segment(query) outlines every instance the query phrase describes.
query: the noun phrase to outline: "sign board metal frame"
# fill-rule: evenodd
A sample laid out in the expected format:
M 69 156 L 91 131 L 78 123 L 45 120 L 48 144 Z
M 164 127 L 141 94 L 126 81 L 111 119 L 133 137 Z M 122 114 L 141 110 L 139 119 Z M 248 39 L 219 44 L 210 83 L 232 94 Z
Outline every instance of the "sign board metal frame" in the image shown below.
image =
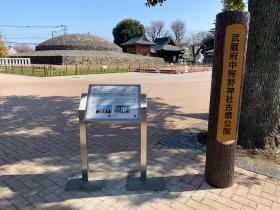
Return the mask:
M 138 120 L 93 120 L 89 122 L 84 121 L 86 110 L 88 103 L 88 95 L 84 93 L 81 95 L 81 99 L 79 109 L 79 113 L 80 135 L 80 145 L 81 159 L 82 181 L 88 181 L 88 173 L 89 169 L 88 156 L 88 147 L 87 124 L 90 123 L 141 123 L 141 147 L 140 164 L 141 180 L 146 180 L 147 176 L 147 101 L 146 94 L 141 94 L 141 91 L 139 95 L 140 97 L 139 101 L 140 103 L 140 115 Z M 139 90 L 141 90 L 140 85 L 139 86 Z M 114 85 L 109 85 L 112 86 Z

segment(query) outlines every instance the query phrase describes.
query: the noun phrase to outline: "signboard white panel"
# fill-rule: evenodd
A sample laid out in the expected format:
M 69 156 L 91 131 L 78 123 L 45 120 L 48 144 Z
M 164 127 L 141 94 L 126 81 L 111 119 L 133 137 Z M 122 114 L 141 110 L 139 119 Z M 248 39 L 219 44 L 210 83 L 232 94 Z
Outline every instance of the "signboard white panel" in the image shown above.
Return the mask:
M 140 121 L 141 110 L 140 109 L 140 85 L 89 85 L 87 104 L 85 113 L 84 122 L 103 121 L 109 120 L 112 121 Z

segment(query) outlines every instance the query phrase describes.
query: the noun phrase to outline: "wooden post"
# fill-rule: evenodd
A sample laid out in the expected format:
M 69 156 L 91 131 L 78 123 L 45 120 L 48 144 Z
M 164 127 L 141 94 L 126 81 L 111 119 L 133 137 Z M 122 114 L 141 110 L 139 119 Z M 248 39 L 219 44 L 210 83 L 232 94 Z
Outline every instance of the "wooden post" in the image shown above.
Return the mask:
M 222 188 L 231 186 L 233 183 L 234 168 L 239 116 L 244 70 L 244 66 L 246 54 L 246 48 L 248 29 L 249 17 L 249 13 L 236 11 L 218 13 L 216 20 L 215 43 L 215 53 L 213 66 L 210 103 L 207 146 L 206 163 L 206 172 L 205 170 L 206 181 L 213 186 Z
M 79 74 L 78 73 L 78 68 L 76 63 L 75 68 L 75 75 Z
M 46 70 L 46 66 L 44 66 L 44 77 L 48 76 L 47 75 Z

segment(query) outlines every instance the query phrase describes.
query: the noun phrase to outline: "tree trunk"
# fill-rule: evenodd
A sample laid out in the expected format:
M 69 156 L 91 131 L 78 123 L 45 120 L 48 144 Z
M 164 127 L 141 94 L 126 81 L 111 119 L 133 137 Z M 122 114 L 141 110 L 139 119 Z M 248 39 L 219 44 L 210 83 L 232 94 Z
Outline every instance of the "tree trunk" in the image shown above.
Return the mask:
M 280 4 L 279 0 L 249 0 L 249 10 L 251 14 L 250 28 L 249 35 L 247 52 L 246 69 L 244 80 L 244 85 L 241 109 L 239 133 L 238 144 L 251 148 L 259 148 L 274 149 L 280 146 L 280 61 Z
M 244 12 L 236 12 L 223 12 L 217 15 L 216 21 L 215 44 L 215 54 L 213 66 L 211 90 L 209 117 L 208 134 L 207 143 L 206 166 L 205 176 L 208 183 L 216 187 L 230 187 L 233 183 L 233 178 L 235 155 L 236 142 L 234 138 L 228 145 L 226 142 L 220 143 L 217 139 L 219 112 L 224 106 L 220 104 L 221 92 L 222 84 L 227 84 L 227 80 L 223 80 L 223 73 L 227 78 L 229 73 L 226 65 L 224 68 L 224 60 L 225 50 L 226 29 L 229 25 L 236 24 L 241 24 L 247 26 L 249 21 L 249 14 Z M 244 65 L 244 58 L 240 52 L 239 56 L 241 59 L 241 65 L 238 70 L 241 76 L 239 79 L 241 87 L 236 87 L 235 92 L 241 91 Z M 239 107 L 240 101 L 239 97 L 234 98 L 235 103 L 233 107 Z M 238 122 L 238 108 L 233 114 L 236 118 Z M 239 45 L 239 52 L 243 46 L 243 48 L 246 53 L 244 46 Z M 224 115 L 220 111 L 222 118 Z M 226 47 L 228 52 L 229 47 Z M 236 77 L 236 84 L 238 79 Z M 233 132 L 236 133 L 237 129 Z M 246 45 L 246 39 L 245 41 L 245 47 Z M 239 125 L 236 122 L 235 125 Z

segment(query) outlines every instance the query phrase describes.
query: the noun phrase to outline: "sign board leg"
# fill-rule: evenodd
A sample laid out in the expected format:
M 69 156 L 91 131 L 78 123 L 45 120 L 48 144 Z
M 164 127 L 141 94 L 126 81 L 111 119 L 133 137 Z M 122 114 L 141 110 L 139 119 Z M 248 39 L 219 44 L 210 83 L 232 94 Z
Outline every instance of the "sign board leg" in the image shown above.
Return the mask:
M 80 120 L 80 143 L 81 157 L 81 161 L 82 179 L 84 181 L 88 181 L 88 147 L 87 130 L 87 124 L 83 123 L 81 119 Z
M 141 178 L 142 180 L 146 180 L 147 176 L 147 103 L 146 96 L 147 95 L 143 94 L 141 96 Z

